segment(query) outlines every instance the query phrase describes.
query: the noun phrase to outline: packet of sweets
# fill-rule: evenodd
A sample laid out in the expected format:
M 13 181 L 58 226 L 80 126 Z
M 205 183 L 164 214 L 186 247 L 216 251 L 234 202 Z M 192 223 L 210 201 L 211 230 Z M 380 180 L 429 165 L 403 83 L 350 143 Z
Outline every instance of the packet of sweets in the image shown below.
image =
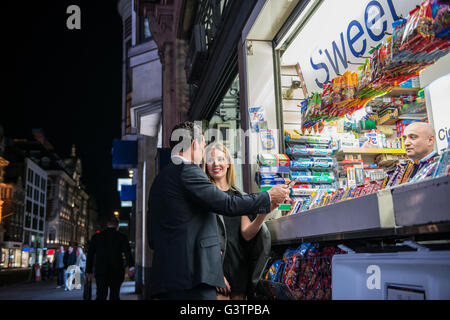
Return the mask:
M 332 82 L 332 103 L 335 104 L 340 103 L 338 102 L 342 101 L 341 92 L 342 83 L 343 81 L 343 77 L 341 76 L 337 76 L 339 77 L 334 78 Z
M 354 71 L 351 75 L 351 82 L 349 87 L 350 93 L 350 98 L 354 99 L 355 97 L 356 99 L 356 89 L 358 85 L 358 74 L 355 72 Z
M 348 99 L 349 99 L 348 94 L 348 87 L 351 80 L 349 79 L 350 77 L 350 73 L 351 72 L 347 71 L 343 74 L 342 78 L 341 89 L 341 97 L 342 101 Z
M 364 63 L 363 66 L 359 67 L 361 68 L 361 72 L 359 78 L 358 77 L 357 91 L 358 93 L 362 90 L 367 87 L 369 83 L 370 71 L 370 65 L 369 60 L 370 59 L 366 58 Z
M 325 84 L 323 89 L 322 96 L 321 105 L 321 109 L 324 109 L 328 107 L 331 103 L 331 90 L 332 90 L 330 81 L 326 84 Z
M 411 50 L 415 48 L 417 53 L 417 47 L 422 47 L 428 43 L 423 40 L 428 40 L 434 37 L 433 26 L 433 18 L 432 14 L 431 1 L 427 0 L 428 1 L 424 1 L 420 7 L 416 8 L 410 12 L 410 16 L 406 25 L 405 30 L 402 41 L 402 50 L 407 49 Z
M 409 12 L 409 16 L 406 23 L 402 38 L 402 44 L 400 48 L 401 51 L 407 49 L 408 43 L 415 37 L 417 28 L 419 21 L 419 8 L 415 7 L 417 8 L 415 8 Z
M 403 32 L 404 34 L 405 27 L 407 20 L 405 19 L 401 19 L 394 21 L 392 24 L 393 29 L 392 42 L 391 59 L 393 62 L 397 61 L 397 56 L 399 55 L 402 42 Z
M 269 269 L 269 270 L 266 275 L 265 280 L 270 280 L 276 282 L 278 281 L 277 276 L 279 270 L 282 263 L 282 262 L 281 258 L 280 260 L 276 260 L 271 266 Z
M 433 24 L 433 29 L 436 38 L 441 38 L 448 39 L 450 32 L 450 5 L 447 3 L 441 3 L 436 0 L 434 0 L 432 4 L 432 13 L 434 21 Z

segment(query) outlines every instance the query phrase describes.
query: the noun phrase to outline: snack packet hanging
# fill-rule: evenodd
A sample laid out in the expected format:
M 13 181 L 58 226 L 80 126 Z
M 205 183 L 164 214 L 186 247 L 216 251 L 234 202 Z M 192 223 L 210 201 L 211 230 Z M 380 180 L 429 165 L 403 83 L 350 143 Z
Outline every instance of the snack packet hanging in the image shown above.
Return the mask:
M 393 63 L 394 63 L 401 60 L 402 56 L 400 56 L 401 52 L 400 49 L 402 44 L 402 40 L 407 20 L 405 19 L 401 19 L 394 21 L 392 24 L 393 29 L 392 42 L 392 48 L 391 53 L 392 57 L 391 59 Z
M 324 85 L 323 90 L 321 104 L 321 110 L 322 112 L 332 104 L 331 98 L 332 86 L 330 82 L 328 82 L 328 83 Z
M 401 50 L 410 50 L 417 49 L 417 47 L 422 47 L 428 43 L 423 40 L 428 40 L 434 37 L 433 26 L 433 19 L 431 5 L 431 0 L 427 0 L 422 3 L 422 5 L 417 7 L 410 12 L 408 20 L 406 24 L 404 33 L 402 39 L 402 43 Z
M 335 104 L 336 104 L 342 101 L 341 90 L 343 82 L 343 77 L 341 76 L 336 76 L 332 81 L 332 103 Z
M 282 263 L 282 262 L 281 258 L 280 260 L 276 260 L 271 266 L 268 271 L 266 275 L 265 280 L 269 280 L 271 281 L 278 282 L 277 276 L 278 274 L 278 272 Z
M 433 0 L 432 5 L 432 14 L 434 21 L 433 25 L 433 29 L 436 38 L 443 38 L 449 40 L 450 32 L 450 6 L 448 2 L 444 3 L 443 1 Z

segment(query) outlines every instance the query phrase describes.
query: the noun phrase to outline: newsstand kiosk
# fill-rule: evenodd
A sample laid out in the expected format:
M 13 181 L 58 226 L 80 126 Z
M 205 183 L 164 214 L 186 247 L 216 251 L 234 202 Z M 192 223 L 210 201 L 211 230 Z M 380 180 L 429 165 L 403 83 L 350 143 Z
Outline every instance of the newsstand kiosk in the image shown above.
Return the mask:
M 242 35 L 240 75 L 243 80 L 251 134 L 246 146 L 252 181 L 251 192 L 268 190 L 275 184 L 297 180 L 291 191 L 291 201 L 283 204 L 265 220 L 271 234 L 272 252 L 260 277 L 258 298 L 307 300 L 321 299 L 450 299 L 450 178 L 449 174 L 450 76 L 449 5 L 439 0 L 347 0 L 271 1 L 258 1 Z M 428 122 L 435 130 L 435 150 L 439 155 L 432 169 L 419 179 L 410 180 L 414 164 L 406 157 L 403 134 L 406 127 L 415 122 Z

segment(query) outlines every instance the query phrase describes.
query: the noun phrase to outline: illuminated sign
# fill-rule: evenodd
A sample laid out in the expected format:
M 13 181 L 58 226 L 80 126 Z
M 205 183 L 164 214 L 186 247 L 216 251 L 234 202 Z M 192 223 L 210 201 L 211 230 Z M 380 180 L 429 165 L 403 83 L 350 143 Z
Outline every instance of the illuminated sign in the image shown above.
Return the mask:
M 121 192 L 122 188 L 122 185 L 132 185 L 132 178 L 118 178 L 117 181 L 118 181 L 117 184 L 118 185 L 117 190 L 119 192 Z
M 132 207 L 132 201 L 121 201 L 121 207 Z
M 135 168 L 137 165 L 137 141 L 131 141 L 113 140 L 112 155 L 112 163 L 114 169 L 124 169 Z
M 136 185 L 124 185 L 123 184 L 122 189 L 120 192 L 120 200 L 123 201 L 132 201 L 136 200 Z
M 305 80 L 308 93 L 321 92 L 324 84 L 330 81 L 339 74 L 343 74 L 346 70 L 357 71 L 357 67 L 364 62 L 365 57 L 369 56 L 368 51 L 392 33 L 392 23 L 401 16 L 407 17 L 409 12 L 422 2 L 422 0 L 348 0 L 344 1 L 323 1 L 317 10 L 311 17 L 282 56 L 282 62 L 286 65 L 294 65 L 299 63 Z
M 433 123 L 436 135 L 437 152 L 442 150 L 446 149 L 449 143 L 450 131 L 450 112 L 448 106 L 448 94 L 450 90 L 450 74 L 449 74 L 436 80 L 429 85 L 426 90 L 426 93 L 431 102 L 431 106 Z

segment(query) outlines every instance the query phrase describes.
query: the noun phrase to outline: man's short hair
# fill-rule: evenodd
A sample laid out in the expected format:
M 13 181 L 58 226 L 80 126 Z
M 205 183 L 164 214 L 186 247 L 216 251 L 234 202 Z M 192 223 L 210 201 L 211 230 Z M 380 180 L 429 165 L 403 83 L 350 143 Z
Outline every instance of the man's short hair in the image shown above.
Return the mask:
M 169 143 L 170 143 L 170 148 L 172 151 L 174 147 L 181 142 L 186 143 L 186 146 L 190 146 L 195 138 L 200 142 L 200 140 L 203 135 L 202 128 L 196 123 L 189 121 L 185 121 L 175 126 L 172 130 Z M 175 131 L 177 133 L 174 135 Z

